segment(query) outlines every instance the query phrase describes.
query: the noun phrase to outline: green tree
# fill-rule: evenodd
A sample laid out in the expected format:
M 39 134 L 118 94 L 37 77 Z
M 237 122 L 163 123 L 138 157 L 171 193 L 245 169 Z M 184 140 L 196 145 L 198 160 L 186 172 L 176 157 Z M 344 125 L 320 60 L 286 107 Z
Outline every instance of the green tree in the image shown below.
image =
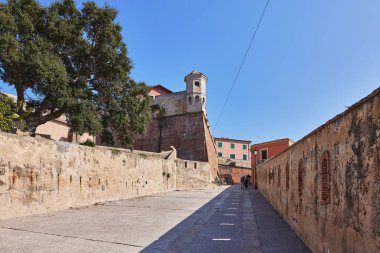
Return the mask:
M 12 99 L 5 95 L 4 94 L 0 93 L 0 130 L 7 132 L 10 132 L 12 128 L 16 126 L 15 121 L 19 118 L 17 114 L 15 113 L 17 112 L 16 107 Z
M 135 82 L 129 77 L 132 64 L 127 54 L 127 49 L 121 35 L 121 26 L 115 22 L 117 11 L 107 6 L 101 8 L 93 2 L 86 2 L 80 9 L 76 7 L 74 0 L 57 1 L 46 7 L 33 0 L 9 0 L 5 3 L 0 3 L 0 79 L 16 88 L 19 114 L 30 112 L 25 118 L 26 125 L 31 132 L 35 132 L 37 126 L 65 114 L 74 133 L 88 132 L 92 134 L 103 132 L 104 140 L 111 142 L 116 135 L 124 146 L 132 146 L 134 133 L 142 133 L 149 118 L 149 100 L 147 96 L 148 89 L 145 84 Z M 28 100 L 26 93 L 33 93 Z

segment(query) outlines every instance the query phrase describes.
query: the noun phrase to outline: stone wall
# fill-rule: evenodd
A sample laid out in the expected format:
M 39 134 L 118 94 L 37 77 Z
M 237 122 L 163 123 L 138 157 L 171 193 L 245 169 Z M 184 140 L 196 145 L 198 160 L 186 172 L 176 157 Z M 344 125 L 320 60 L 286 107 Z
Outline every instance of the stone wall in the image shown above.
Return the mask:
M 206 181 L 210 182 L 208 163 L 197 162 L 199 169 L 197 173 L 191 173 L 181 166 L 177 169 L 178 164 L 183 163 L 180 159 L 176 159 L 175 150 L 167 152 L 155 153 L 136 151 L 132 153 L 128 150 L 102 147 L 88 147 L 64 142 L 48 140 L 41 138 L 0 133 L 0 220 L 15 217 L 89 205 L 99 202 L 109 201 L 153 194 L 177 189 L 188 188 L 192 185 L 198 188 L 201 185 L 206 185 Z M 186 182 L 183 186 L 181 182 Z
M 216 180 L 218 176 L 218 161 L 216 148 L 215 144 L 210 128 L 206 119 L 206 118 L 202 112 L 203 118 L 202 116 L 203 121 L 204 137 L 204 145 L 207 157 L 207 161 L 210 165 L 210 175 L 213 180 Z
M 380 87 L 370 95 L 323 125 L 283 152 L 257 167 L 258 185 L 259 189 L 284 219 L 314 252 L 380 252 L 380 140 Z
M 178 158 L 187 160 L 209 162 L 211 166 L 210 176 L 214 179 L 217 174 L 217 157 L 214 143 L 203 112 L 196 112 L 164 117 L 163 122 L 163 126 L 161 136 L 161 150 L 168 150 L 172 146 L 176 149 Z M 160 132 L 158 119 L 154 118 L 149 123 L 146 133 L 135 138 L 134 148 L 138 150 L 144 150 L 152 152 L 159 152 L 159 140 Z
M 180 91 L 182 92 L 171 93 L 158 96 L 156 96 L 154 102 L 153 100 L 153 104 L 157 104 L 165 108 L 166 115 L 168 116 L 182 114 L 187 113 L 186 102 L 186 91 Z
M 194 189 L 214 187 L 215 185 L 211 183 L 210 174 L 211 167 L 209 163 L 201 162 L 186 160 L 179 160 L 179 158 L 176 162 L 177 168 L 176 181 L 177 185 L 177 189 L 182 190 Z

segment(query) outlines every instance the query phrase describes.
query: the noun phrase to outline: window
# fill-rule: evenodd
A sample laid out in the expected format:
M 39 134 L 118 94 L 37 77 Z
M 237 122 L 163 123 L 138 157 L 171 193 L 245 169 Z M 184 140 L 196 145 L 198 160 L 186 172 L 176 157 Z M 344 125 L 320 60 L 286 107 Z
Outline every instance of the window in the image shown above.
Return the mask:
M 286 189 L 288 192 L 289 188 L 289 165 L 287 162 L 286 169 Z
M 243 160 L 247 160 L 247 155 L 245 154 L 243 154 Z
M 188 99 L 189 104 L 192 104 L 192 101 L 190 96 Z
M 298 171 L 298 190 L 300 201 L 302 202 L 303 183 L 303 169 L 304 171 L 302 159 L 299 160 Z
M 245 144 L 243 144 L 243 150 L 246 150 L 247 149 L 247 145 Z
M 200 100 L 199 96 L 197 94 L 195 97 L 195 101 L 197 104 Z
M 200 86 L 200 82 L 199 81 L 195 81 L 194 84 L 194 86 L 199 87 Z
M 230 146 L 231 149 L 234 149 L 235 148 L 235 144 L 233 143 L 231 143 Z
M 261 160 L 265 160 L 268 159 L 268 150 L 266 149 L 261 149 L 260 152 L 260 156 Z
M 277 184 L 280 189 L 281 183 L 281 168 L 282 167 L 278 166 L 278 170 L 277 173 L 278 171 L 278 176 L 277 177 L 278 181 Z
M 230 154 L 230 157 L 231 159 L 235 159 L 235 154 Z
M 222 142 L 218 142 L 218 147 L 222 147 Z
M 218 157 L 222 157 L 222 152 L 218 152 Z
M 330 202 L 330 179 L 331 175 L 330 170 L 330 155 L 328 151 L 324 151 L 321 158 L 322 161 L 321 166 L 321 196 L 322 204 L 329 204 Z

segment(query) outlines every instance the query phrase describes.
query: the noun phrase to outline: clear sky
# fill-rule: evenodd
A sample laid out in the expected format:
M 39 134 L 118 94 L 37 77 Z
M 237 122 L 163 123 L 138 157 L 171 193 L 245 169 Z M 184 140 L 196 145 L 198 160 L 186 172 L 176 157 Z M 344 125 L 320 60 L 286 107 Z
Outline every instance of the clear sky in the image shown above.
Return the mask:
M 265 4 L 267 0 L 235 0 L 231 1 L 211 0 L 110 0 L 106 2 L 119 11 L 118 22 L 123 26 L 123 36 L 134 64 L 132 75 L 134 79 L 145 82 L 150 85 L 161 84 L 174 91 L 184 90 L 183 77 L 195 68 L 208 76 L 207 91 L 207 113 L 214 136 L 248 140 L 259 142 L 288 137 L 297 140 L 362 98 L 380 86 L 380 1 L 374 0 L 359 1 L 353 0 L 323 0 L 307 1 L 303 0 L 271 1 L 239 77 L 218 126 L 214 128 L 218 116 L 228 93 Z M 104 5 L 105 1 L 97 0 L 100 5 Z M 50 0 L 41 0 L 42 3 L 50 3 Z

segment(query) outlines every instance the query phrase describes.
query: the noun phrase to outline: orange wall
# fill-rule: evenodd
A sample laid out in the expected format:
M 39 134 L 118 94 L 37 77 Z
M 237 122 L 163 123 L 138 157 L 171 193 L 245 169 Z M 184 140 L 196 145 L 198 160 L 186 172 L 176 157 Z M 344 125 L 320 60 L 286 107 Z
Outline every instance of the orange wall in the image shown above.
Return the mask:
M 275 142 L 270 142 L 259 144 L 254 144 L 251 146 L 251 150 L 252 158 L 254 158 L 253 151 L 255 149 L 258 151 L 256 160 L 257 159 L 258 160 L 262 159 L 260 157 L 260 149 L 268 149 L 268 159 L 278 154 L 290 146 L 289 144 L 289 140 L 285 140 L 281 141 Z
M 260 154 L 260 150 L 263 149 L 267 149 L 267 159 L 269 159 L 274 156 L 275 156 L 283 151 L 289 147 L 293 142 L 288 139 L 282 139 L 284 140 L 279 140 L 277 141 L 254 144 L 251 147 L 251 165 L 254 170 L 254 165 L 255 161 L 254 152 L 255 148 L 257 150 L 256 161 L 262 160 L 261 159 Z M 253 182 L 254 180 L 254 174 L 253 176 Z

